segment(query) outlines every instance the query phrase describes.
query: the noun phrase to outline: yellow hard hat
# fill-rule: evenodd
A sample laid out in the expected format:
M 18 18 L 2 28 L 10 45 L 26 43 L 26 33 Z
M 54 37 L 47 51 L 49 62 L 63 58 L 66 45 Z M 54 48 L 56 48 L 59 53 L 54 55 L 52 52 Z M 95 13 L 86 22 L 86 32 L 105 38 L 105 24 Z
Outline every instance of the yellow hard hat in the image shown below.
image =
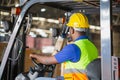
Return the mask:
M 89 25 L 87 17 L 83 14 L 81 13 L 73 13 L 70 17 L 69 21 L 66 25 L 69 27 L 78 28 L 89 28 Z

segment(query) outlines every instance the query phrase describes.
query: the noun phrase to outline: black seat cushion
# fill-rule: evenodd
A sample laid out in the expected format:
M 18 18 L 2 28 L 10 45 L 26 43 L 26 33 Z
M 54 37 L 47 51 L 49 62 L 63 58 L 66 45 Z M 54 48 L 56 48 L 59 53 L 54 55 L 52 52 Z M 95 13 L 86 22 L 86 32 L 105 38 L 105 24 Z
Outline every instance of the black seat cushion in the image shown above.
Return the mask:
M 86 69 L 87 69 L 87 75 L 89 79 L 90 80 L 101 80 L 101 59 L 99 58 L 97 59 L 96 59 L 89 64 L 88 65 Z

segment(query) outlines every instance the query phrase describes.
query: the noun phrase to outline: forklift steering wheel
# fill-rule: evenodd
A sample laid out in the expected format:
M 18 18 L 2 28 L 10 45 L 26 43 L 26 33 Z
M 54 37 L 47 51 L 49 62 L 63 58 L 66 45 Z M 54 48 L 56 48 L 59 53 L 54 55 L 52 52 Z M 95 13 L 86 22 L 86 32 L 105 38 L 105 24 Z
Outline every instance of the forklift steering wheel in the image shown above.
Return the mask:
M 39 63 L 38 64 L 34 58 L 30 58 L 32 59 L 32 63 L 36 66 L 35 67 L 34 69 L 38 71 L 40 71 L 44 70 L 44 69 L 46 65 Z
M 35 66 L 34 70 L 40 71 L 53 72 L 55 68 L 55 65 L 47 65 L 39 63 L 38 64 L 34 58 L 32 58 L 32 61 Z

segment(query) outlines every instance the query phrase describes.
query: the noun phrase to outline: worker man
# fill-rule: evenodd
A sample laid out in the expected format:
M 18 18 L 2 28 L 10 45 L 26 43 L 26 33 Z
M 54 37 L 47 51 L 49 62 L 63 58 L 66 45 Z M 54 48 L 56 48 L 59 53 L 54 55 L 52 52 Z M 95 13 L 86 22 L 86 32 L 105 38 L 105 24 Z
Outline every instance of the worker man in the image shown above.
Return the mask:
M 53 56 L 48 56 L 37 54 L 30 54 L 31 59 L 32 58 L 34 58 L 38 61 L 43 64 L 52 64 L 63 63 L 64 65 L 64 70 L 63 68 L 64 72 L 63 70 L 64 78 L 66 80 L 88 80 L 88 79 L 86 75 L 86 66 L 92 61 L 97 58 L 98 58 L 98 51 L 94 44 L 90 41 L 86 35 L 86 32 L 89 27 L 88 19 L 87 18 L 84 14 L 80 13 L 73 13 L 70 17 L 68 22 L 67 25 L 69 28 L 69 36 L 73 42 L 73 43 L 67 45 L 59 52 Z

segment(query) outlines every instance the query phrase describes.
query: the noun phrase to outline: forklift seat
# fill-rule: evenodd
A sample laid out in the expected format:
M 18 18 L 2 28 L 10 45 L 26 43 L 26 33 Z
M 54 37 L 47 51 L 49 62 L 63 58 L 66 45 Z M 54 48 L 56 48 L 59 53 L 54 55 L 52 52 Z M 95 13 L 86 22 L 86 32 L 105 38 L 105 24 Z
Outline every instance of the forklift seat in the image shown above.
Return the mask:
M 87 77 L 88 75 L 89 80 L 101 80 L 101 59 L 99 58 L 94 60 L 89 64 L 88 65 L 86 68 L 87 72 Z

